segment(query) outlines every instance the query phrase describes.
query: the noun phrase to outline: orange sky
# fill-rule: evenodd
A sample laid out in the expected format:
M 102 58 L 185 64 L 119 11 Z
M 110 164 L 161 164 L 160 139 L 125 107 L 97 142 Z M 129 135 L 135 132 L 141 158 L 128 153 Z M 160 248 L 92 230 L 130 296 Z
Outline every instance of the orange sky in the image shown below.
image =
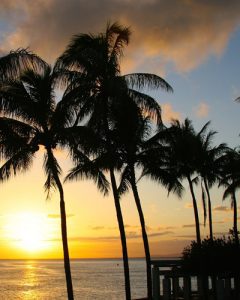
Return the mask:
M 173 95 L 160 92 L 150 93 L 162 104 L 163 120 L 167 122 L 174 118 L 191 118 L 197 130 L 201 128 L 208 120 L 212 120 L 212 130 L 218 130 L 217 143 L 226 142 L 233 146 L 239 145 L 239 113 L 240 105 L 233 101 L 240 95 L 240 1 L 214 0 L 209 1 L 185 0 L 130 0 L 91 0 L 91 6 L 82 0 L 35 0 L 29 5 L 29 0 L 1 0 L 0 5 L 0 55 L 15 49 L 27 47 L 51 63 L 60 55 L 74 33 L 97 33 L 103 31 L 108 21 L 120 21 L 123 25 L 130 26 L 133 33 L 122 64 L 122 73 L 139 72 L 151 72 L 163 76 L 174 88 Z M 62 253 L 59 212 L 59 200 L 57 191 L 52 194 L 51 200 L 47 201 L 43 188 L 45 180 L 42 168 L 42 149 L 31 170 L 0 185 L 0 236 L 1 258 L 62 258 Z M 72 258 L 91 257 L 121 257 L 121 248 L 115 210 L 111 194 L 104 198 L 91 181 L 64 183 L 70 253 Z M 181 201 L 174 195 L 167 196 L 167 191 L 151 181 L 144 179 L 139 184 L 139 190 L 146 221 L 152 255 L 175 255 L 180 253 L 185 245 L 195 238 L 194 218 L 190 194 L 187 188 Z M 128 242 L 130 257 L 143 256 L 139 222 L 132 196 L 130 192 L 121 201 Z M 216 187 L 212 190 L 214 231 L 217 236 L 227 233 L 232 226 L 232 213 L 229 199 L 222 203 L 222 190 Z M 71 165 L 65 153 L 58 151 L 56 155 L 66 175 Z M 200 189 L 196 189 L 201 223 L 203 223 Z M 202 236 L 208 235 L 208 228 L 201 227 Z
M 42 151 L 37 155 L 34 165 L 30 171 L 1 185 L 1 208 L 0 225 L 1 247 L 1 258 L 62 258 L 62 248 L 60 230 L 59 205 L 58 192 L 52 194 L 51 200 L 46 200 L 46 195 L 43 190 L 44 176 L 41 165 Z M 111 193 L 108 197 L 103 197 L 91 181 L 83 181 L 64 184 L 67 215 L 68 233 L 70 253 L 72 258 L 115 257 L 121 257 L 121 247 L 114 206 Z M 194 221 L 190 195 L 186 192 L 182 200 L 177 199 L 174 195 L 167 197 L 167 192 L 156 184 L 143 179 L 139 184 L 139 190 L 142 200 L 142 204 L 145 215 L 152 256 L 170 256 L 178 255 L 189 241 L 195 237 Z M 128 240 L 129 254 L 132 258 L 143 256 L 143 250 L 140 227 L 132 194 L 128 193 L 121 202 Z M 220 233 L 226 233 L 231 226 L 232 218 L 232 211 L 222 206 L 221 197 L 215 190 L 214 205 L 217 209 L 214 213 L 214 231 Z M 63 152 L 57 152 L 56 156 L 65 170 L 69 169 L 71 165 Z M 201 226 L 202 234 L 208 234 L 208 229 Z M 199 201 L 200 220 L 202 220 L 202 209 Z

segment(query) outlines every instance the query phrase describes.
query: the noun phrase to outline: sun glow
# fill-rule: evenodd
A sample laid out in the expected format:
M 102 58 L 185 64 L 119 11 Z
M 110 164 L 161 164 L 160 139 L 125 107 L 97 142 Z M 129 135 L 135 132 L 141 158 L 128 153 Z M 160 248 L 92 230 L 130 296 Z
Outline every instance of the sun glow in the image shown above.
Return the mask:
M 37 252 L 49 247 L 49 243 L 47 242 L 48 236 L 47 223 L 47 219 L 44 215 L 29 213 L 23 213 L 14 216 L 7 226 L 10 238 L 15 242 L 16 247 L 21 248 L 27 251 L 32 252 Z

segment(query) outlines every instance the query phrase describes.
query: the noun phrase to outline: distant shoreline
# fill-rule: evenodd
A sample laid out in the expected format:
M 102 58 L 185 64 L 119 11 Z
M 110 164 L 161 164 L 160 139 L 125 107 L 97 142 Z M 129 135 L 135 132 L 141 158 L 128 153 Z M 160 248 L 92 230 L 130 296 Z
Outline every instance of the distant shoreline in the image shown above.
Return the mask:
M 0 259 L 0 261 L 26 261 L 24 260 L 31 261 L 62 261 L 62 258 L 2 258 L 4 259 Z M 99 260 L 103 261 L 106 260 L 122 260 L 122 258 L 120 257 L 115 257 L 111 258 L 111 257 L 109 258 L 71 258 L 71 261 L 82 260 L 80 261 Z M 166 255 L 164 256 L 153 256 L 152 259 L 164 259 L 173 258 L 177 258 L 181 257 L 179 255 L 171 256 Z M 129 260 L 143 260 L 146 258 L 144 257 L 130 257 Z

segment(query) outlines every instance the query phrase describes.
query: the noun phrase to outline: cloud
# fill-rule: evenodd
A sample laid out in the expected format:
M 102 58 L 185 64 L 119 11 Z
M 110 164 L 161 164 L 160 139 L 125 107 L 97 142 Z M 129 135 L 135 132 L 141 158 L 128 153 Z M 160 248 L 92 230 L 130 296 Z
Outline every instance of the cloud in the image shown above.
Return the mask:
M 215 221 L 212 223 L 217 224 L 225 224 L 227 222 L 225 221 Z
M 60 214 L 48 214 L 48 218 L 51 219 L 60 219 Z M 73 214 L 67 214 L 66 217 L 68 218 L 76 216 Z
M 187 208 L 193 208 L 193 204 L 189 202 L 185 204 L 184 207 Z
M 79 236 L 75 237 L 69 237 L 68 240 L 73 242 L 76 241 L 82 242 L 83 241 L 95 242 L 96 241 L 106 241 L 113 240 L 111 241 L 118 240 L 119 240 L 119 236 L 97 236 L 93 237 L 89 236 L 80 237 L 82 236 Z M 148 234 L 148 238 L 162 236 L 167 235 L 171 235 L 175 233 L 171 231 L 166 231 L 164 232 L 158 233 L 154 233 Z M 142 238 L 142 235 L 137 233 L 138 232 L 127 232 L 126 235 L 127 239 L 135 239 Z M 45 241 L 60 242 L 61 240 L 61 238 L 53 238 L 55 239 L 49 239 Z
M 116 20 L 131 27 L 133 34 L 128 53 L 127 69 L 141 69 L 150 65 L 160 74 L 165 65 L 169 64 L 179 71 L 189 71 L 196 67 L 203 62 L 210 56 L 218 56 L 222 54 L 231 36 L 236 29 L 240 22 L 240 1 L 232 0 L 230 6 L 228 0 L 185 0 L 181 1 L 175 0 L 170 1 L 166 0 L 133 0 L 129 1 L 115 0 L 94 0 L 90 1 L 84 0 L 36 0 L 29 5 L 29 0 L 5 0 L 0 3 L 0 14 L 10 29 L 11 33 L 4 37 L 1 43 L 3 50 L 28 46 L 34 51 L 49 61 L 53 61 L 63 50 L 73 34 L 95 32 L 102 31 L 108 20 Z
M 107 227 L 107 229 L 112 230 L 117 230 L 119 228 L 117 226 L 113 226 L 111 227 Z
M 209 112 L 209 105 L 203 102 L 202 102 L 194 109 L 195 115 L 199 118 L 204 118 L 208 116 Z
M 194 235 L 177 235 L 176 238 L 183 238 L 190 239 L 194 239 L 197 237 Z
M 156 229 L 159 230 L 164 230 L 175 229 L 178 227 L 174 226 L 160 226 Z
M 105 227 L 103 226 L 95 226 L 93 227 L 89 227 L 93 230 L 98 230 L 96 231 L 101 230 L 105 229 Z
M 180 112 L 178 112 L 174 111 L 171 104 L 170 103 L 166 103 L 161 105 L 162 113 L 162 118 L 163 122 L 169 122 L 173 120 L 181 120 L 181 116 Z
M 123 227 L 128 228 L 133 228 L 134 229 L 135 228 L 136 229 L 141 227 L 138 225 L 131 225 L 127 224 Z
M 154 237 L 158 236 L 171 235 L 175 233 L 172 231 L 163 231 L 165 232 L 154 233 L 148 234 L 148 237 Z
M 182 225 L 183 228 L 192 228 L 196 226 L 195 224 L 185 224 L 187 225 Z
M 224 231 L 226 232 L 215 232 L 214 235 L 217 236 L 221 236 L 219 237 L 224 236 L 228 236 L 229 234 L 229 232 Z
M 183 227 L 181 228 L 193 228 L 197 226 L 194 224 L 186 224 L 181 226 Z M 203 226 L 203 224 L 200 224 L 200 226 Z
M 225 206 L 217 206 L 213 208 L 213 211 L 217 211 L 226 212 L 232 211 L 231 210 L 229 207 Z
M 151 227 L 146 225 L 145 227 L 148 233 L 149 232 L 153 230 L 153 228 Z

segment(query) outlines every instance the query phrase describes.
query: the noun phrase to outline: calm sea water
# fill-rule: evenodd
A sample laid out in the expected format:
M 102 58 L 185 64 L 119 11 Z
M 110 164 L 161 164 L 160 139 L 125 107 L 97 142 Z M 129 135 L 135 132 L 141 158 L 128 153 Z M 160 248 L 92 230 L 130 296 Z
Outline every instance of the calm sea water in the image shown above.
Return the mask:
M 63 262 L 59 260 L 0 260 L 0 299 L 7 300 L 17 299 L 26 300 L 54 300 L 67 299 Z M 105 260 L 73 260 L 71 263 L 74 291 L 75 299 L 92 300 L 104 300 L 125 299 L 124 294 L 124 282 L 122 261 L 119 259 L 109 259 Z M 130 272 L 133 298 L 140 298 L 146 296 L 146 286 L 145 263 L 143 259 L 130 259 Z

